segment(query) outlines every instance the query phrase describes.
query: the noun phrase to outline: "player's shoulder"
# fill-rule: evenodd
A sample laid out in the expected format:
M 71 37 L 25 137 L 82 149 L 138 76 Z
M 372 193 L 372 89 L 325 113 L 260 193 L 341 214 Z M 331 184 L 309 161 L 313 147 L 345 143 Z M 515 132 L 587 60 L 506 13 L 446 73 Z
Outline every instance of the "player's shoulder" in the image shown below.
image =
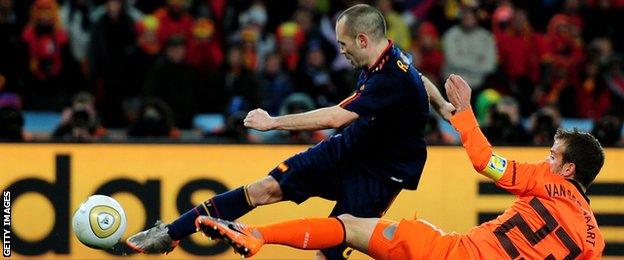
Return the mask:
M 394 46 L 388 55 L 388 60 L 386 66 L 389 72 L 397 73 L 397 74 L 405 76 L 413 76 L 411 72 L 415 70 L 420 74 L 416 69 L 413 64 L 413 60 L 412 55 L 406 52 L 395 46 Z

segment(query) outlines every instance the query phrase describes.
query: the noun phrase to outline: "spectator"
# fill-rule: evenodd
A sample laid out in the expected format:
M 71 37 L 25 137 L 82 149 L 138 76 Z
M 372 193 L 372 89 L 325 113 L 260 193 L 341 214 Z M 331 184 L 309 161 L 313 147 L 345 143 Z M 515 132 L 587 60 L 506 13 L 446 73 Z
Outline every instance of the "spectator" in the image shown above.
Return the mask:
M 24 59 L 20 58 L 19 55 L 21 53 L 20 46 L 20 27 L 18 26 L 16 13 L 14 9 L 13 0 L 0 0 L 0 58 L 0 73 L 5 73 L 5 75 L 11 74 L 11 76 L 20 74 L 19 68 L 26 68 Z
M 589 60 L 595 61 L 600 66 L 605 66 L 614 58 L 619 56 L 615 54 L 612 43 L 610 39 L 600 37 L 602 38 L 596 38 L 591 41 L 588 47 L 588 52 Z
M 25 105 L 27 109 L 46 110 L 53 110 L 60 109 L 63 103 L 67 102 L 68 83 L 63 81 L 61 73 L 64 65 L 66 65 L 68 54 L 68 38 L 66 33 L 61 26 L 57 3 L 53 0 L 38 0 L 31 6 L 31 17 L 22 34 L 22 38 L 28 49 L 28 59 L 29 75 L 27 87 L 24 91 Z
M 622 59 L 620 58 L 614 57 L 607 63 L 605 71 L 602 76 L 603 76 L 604 80 L 612 94 L 611 95 L 612 98 L 611 105 L 612 103 L 611 112 L 621 118 L 624 118 L 624 72 L 622 66 Z
M 21 111 L 22 103 L 22 99 L 16 94 L 5 90 L 6 84 L 6 79 L 3 74 L 0 74 L 0 141 L 21 141 L 27 138 L 28 135 L 23 131 L 24 119 Z
M 90 11 L 92 7 L 90 0 L 67 0 L 62 6 L 60 12 L 61 21 L 67 31 L 69 39 L 69 43 L 73 57 L 77 61 L 81 64 L 85 65 L 87 51 L 90 39 L 91 29 Z
M 322 107 L 331 106 L 339 101 L 336 95 L 337 88 L 332 81 L 329 69 L 325 62 L 325 57 L 318 42 L 314 41 L 308 43 L 307 52 L 305 58 L 296 75 L 295 91 L 305 93 L 312 97 L 318 107 Z
M 144 84 L 148 71 L 157 59 L 161 49 L 161 45 L 157 37 L 157 32 L 159 25 L 158 19 L 151 15 L 142 16 L 142 19 L 135 23 L 135 30 L 137 38 L 133 49 L 130 53 L 131 57 L 128 62 L 133 65 L 129 68 L 133 71 L 132 75 L 133 79 L 132 84 L 135 86 L 140 86 Z M 138 93 L 133 93 L 133 95 L 138 96 Z
M 24 139 L 23 131 L 24 119 L 21 110 L 8 106 L 0 106 L 0 141 L 12 141 L 10 142 L 23 141 Z
M 624 24 L 624 20 L 623 9 L 615 7 L 615 3 L 611 0 L 597 0 L 595 1 L 588 1 L 588 8 L 585 9 L 583 13 L 583 19 L 585 24 L 585 28 L 590 28 L 592 29 L 583 30 L 582 35 L 585 42 L 589 42 L 598 37 L 605 37 L 610 39 L 613 41 L 613 45 L 618 52 L 624 52 L 624 28 L 618 25 Z
M 519 105 L 512 97 L 504 97 L 496 104 L 490 107 L 491 110 L 483 128 L 483 133 L 487 136 L 489 140 L 495 144 L 525 144 L 530 142 L 530 137 L 522 125 L 520 121 Z
M 172 36 L 166 43 L 164 50 L 164 55 L 154 64 L 147 77 L 144 88 L 144 95 L 148 97 L 154 97 L 162 100 L 171 107 L 175 118 L 176 126 L 180 128 L 187 129 L 192 126 L 192 118 L 198 111 L 197 96 L 199 89 L 199 76 L 196 70 L 186 62 L 186 47 L 185 38 L 181 36 Z
M 511 24 L 512 19 L 514 14 L 514 10 L 508 2 L 503 2 L 493 11 L 491 19 L 491 27 L 492 33 L 497 40 L 500 34 L 504 34 Z
M 477 119 L 480 124 L 485 124 L 487 119 L 490 118 L 490 114 L 492 111 L 491 107 L 495 105 L 499 102 L 502 97 L 500 93 L 496 90 L 491 88 L 487 88 L 482 91 L 476 96 L 475 103 L 475 112 Z
M 572 24 L 569 17 L 562 14 L 558 14 L 551 19 L 548 25 L 548 31 L 545 40 L 545 52 L 542 59 L 550 68 L 550 71 L 560 70 L 564 77 L 569 77 L 572 84 L 578 84 L 578 76 L 581 64 L 584 61 L 585 55 L 579 38 L 574 35 L 575 25 Z
M 174 125 L 174 121 L 172 117 L 172 111 L 170 107 L 160 99 L 148 99 L 143 102 L 139 111 L 137 120 L 130 125 L 127 134 L 130 137 L 137 137 L 144 138 L 148 137 L 155 138 L 179 138 L 180 133 Z
M 527 116 L 534 112 L 536 106 L 533 102 L 532 96 L 535 91 L 535 86 L 539 83 L 540 77 L 540 68 L 541 64 L 540 59 L 544 51 L 544 43 L 543 36 L 533 30 L 528 20 L 525 9 L 519 9 L 513 10 L 507 6 L 502 6 L 495 12 L 495 16 L 504 14 L 503 16 L 509 15 L 509 21 L 498 23 L 500 27 L 495 35 L 497 43 L 499 57 L 500 67 L 502 71 L 507 78 L 503 80 L 502 91 L 516 97 L 519 102 L 521 114 Z M 505 15 L 504 12 L 498 12 L 507 9 L 510 13 Z
M 280 58 L 278 54 L 274 53 L 268 55 L 266 59 L 264 68 L 259 77 L 261 93 L 261 107 L 271 115 L 279 115 L 278 111 L 285 98 L 293 92 L 293 82 L 289 74 L 284 71 L 280 62 Z
M 241 47 L 236 45 L 230 47 L 227 54 L 226 63 L 222 68 L 216 81 L 212 88 L 219 88 L 217 96 L 220 107 L 219 111 L 228 116 L 240 111 L 248 111 L 253 108 L 258 107 L 260 101 L 259 84 L 254 72 L 246 68 L 243 64 L 243 59 Z
M 187 59 L 189 63 L 203 74 L 211 74 L 216 72 L 223 63 L 224 56 L 219 39 L 215 38 L 215 28 L 213 22 L 205 18 L 200 18 L 195 21 L 192 32 L 192 36 L 188 45 Z
M 461 23 L 453 27 L 446 32 L 443 37 L 443 48 L 445 57 L 444 66 L 444 73 L 445 77 L 452 73 L 460 75 L 472 86 L 476 89 L 480 88 L 486 75 L 494 71 L 496 63 L 496 49 L 494 41 L 491 34 L 486 30 L 478 26 L 475 11 L 465 7 L 461 12 Z
M 584 28 L 584 22 L 580 12 L 581 4 L 580 0 L 564 0 L 562 8 L 561 13 L 567 16 L 569 20 L 569 22 L 573 25 L 571 33 L 576 38 L 580 38 L 582 32 Z
M 60 124 L 54 131 L 52 135 L 53 139 L 57 140 L 77 142 L 91 142 L 97 140 L 105 135 L 106 129 L 101 126 L 95 107 L 95 102 L 94 98 L 90 93 L 82 92 L 75 96 L 71 106 L 63 111 Z
M 263 58 L 261 53 L 258 53 L 259 49 L 257 45 L 260 39 L 260 34 L 259 27 L 253 26 L 248 26 L 239 31 L 240 35 L 241 51 L 242 51 L 243 65 L 246 68 L 252 71 L 257 71 L 260 67 L 260 60 Z
M 136 35 L 134 29 L 135 23 L 126 10 L 125 0 L 107 0 L 106 5 L 106 13 L 94 24 L 89 53 L 91 66 L 90 72 L 93 90 L 98 108 L 101 113 L 104 126 L 109 127 L 125 127 L 127 123 L 124 118 L 121 106 L 122 101 L 135 96 L 139 93 L 140 87 L 133 84 L 135 75 L 133 75 L 134 70 L 131 66 L 131 59 L 136 41 Z
M 158 38 L 162 45 L 170 38 L 173 36 L 182 36 L 186 40 L 190 40 L 193 26 L 193 17 L 187 12 L 190 4 L 190 0 L 167 0 L 167 5 L 157 10 L 154 15 L 159 21 Z
M 427 22 L 422 22 L 417 28 L 417 36 L 412 49 L 415 63 L 417 68 L 438 86 L 440 81 L 441 71 L 444 61 L 444 55 L 441 49 L 438 31 L 433 23 Z
M 592 134 L 599 140 L 602 145 L 607 146 L 613 146 L 621 144 L 622 139 L 620 135 L 622 131 L 623 124 L 622 119 L 612 115 L 607 115 L 594 121 L 594 126 L 592 130 Z
M 90 16 L 90 20 L 94 22 L 101 20 L 103 16 L 107 15 L 109 6 L 107 4 L 108 0 L 89 0 L 93 2 L 94 9 L 93 7 Z M 143 14 L 140 10 L 135 7 L 135 0 L 120 0 L 123 6 L 122 10 L 134 23 L 142 19 Z M 159 1 L 157 0 L 150 0 L 153 1 Z
M 283 64 L 285 69 L 290 72 L 295 72 L 300 60 L 299 50 L 305 41 L 305 37 L 304 33 L 296 23 L 292 22 L 285 22 L 280 25 L 276 31 L 276 35 L 278 51 L 282 59 Z
M 554 135 L 556 131 L 560 126 L 560 116 L 558 112 L 555 107 L 547 106 L 542 108 L 532 114 L 529 120 L 529 132 L 532 137 L 532 143 L 535 145 L 547 145 L 552 144 Z
M 320 16 L 315 13 L 313 9 L 304 7 L 300 4 L 300 8 L 295 11 L 293 17 L 294 22 L 297 24 L 299 29 L 303 32 L 306 43 L 315 42 L 315 47 L 319 48 L 326 60 L 333 60 L 337 54 L 334 41 L 330 42 L 328 39 L 327 34 L 323 34 L 321 26 L 315 17 Z M 307 53 L 310 46 L 310 44 L 302 44 L 298 46 L 300 53 Z M 332 28 L 332 38 L 333 40 L 333 26 Z
M 576 100 L 576 117 L 589 118 L 597 120 L 606 114 L 611 106 L 611 93 L 603 77 L 600 76 L 600 69 L 597 62 L 589 62 L 584 65 L 585 69 L 582 74 L 582 82 L 575 94 Z
M 558 14 L 553 17 L 549 23 L 548 28 L 548 32 L 545 38 L 545 52 L 542 58 L 545 68 L 542 85 L 534 92 L 534 98 L 539 106 L 552 105 L 556 105 L 561 113 L 563 117 L 575 117 L 577 113 L 575 104 L 571 102 L 566 102 L 569 100 L 575 100 L 575 91 L 579 88 L 581 84 L 579 76 L 580 72 L 580 67 L 585 58 L 585 55 L 579 38 L 575 38 L 573 34 L 574 26 L 566 15 Z
M 258 71 L 262 70 L 267 53 L 275 51 L 275 40 L 272 33 L 266 33 L 267 11 L 263 1 L 253 1 L 250 7 L 239 15 L 238 20 L 240 29 L 235 35 L 239 38 L 233 39 L 229 39 L 235 42 L 240 42 L 243 46 L 243 50 L 245 58 L 245 63 L 248 68 Z
M 529 23 L 525 10 L 521 9 L 516 9 L 512 14 L 509 26 L 495 35 L 497 43 L 500 65 L 513 84 L 518 85 L 519 93 L 523 96 L 530 96 L 533 90 L 533 85 L 539 82 L 540 76 L 540 53 L 543 52 L 543 38 L 539 33 L 535 32 Z
M 386 19 L 387 27 L 387 35 L 389 39 L 390 39 L 401 48 L 405 50 L 409 49 L 411 40 L 411 37 L 408 25 L 405 22 L 399 13 L 396 12 L 393 8 L 393 0 L 378 0 L 376 6 L 383 14 Z

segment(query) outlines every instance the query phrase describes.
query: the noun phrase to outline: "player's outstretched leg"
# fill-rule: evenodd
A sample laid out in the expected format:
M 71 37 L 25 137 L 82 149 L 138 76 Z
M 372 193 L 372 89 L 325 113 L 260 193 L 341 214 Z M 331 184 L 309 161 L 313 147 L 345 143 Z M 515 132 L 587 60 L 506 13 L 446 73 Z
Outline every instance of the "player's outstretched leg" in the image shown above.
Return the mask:
M 127 245 L 137 252 L 150 254 L 155 253 L 164 253 L 166 254 L 170 252 L 178 245 L 179 241 L 173 241 L 167 233 L 168 229 L 164 223 L 162 223 L 159 219 L 153 227 L 149 229 L 136 234 L 131 237 L 126 241 Z
M 227 243 L 238 253 L 246 257 L 250 257 L 257 253 L 264 243 L 262 236 L 257 229 L 251 228 L 243 224 L 206 216 L 201 216 L 196 219 L 196 226 L 198 230 L 211 239 L 223 240 Z
M 146 253 L 159 253 L 171 251 L 178 241 L 196 232 L 195 221 L 198 216 L 203 215 L 208 215 L 228 220 L 234 220 L 244 215 L 259 205 L 265 205 L 281 201 L 282 195 L 280 187 L 277 181 L 272 176 L 269 176 L 249 185 L 245 186 L 217 195 L 186 212 L 177 219 L 168 225 L 162 224 L 136 234 L 127 239 L 126 243 L 137 252 Z

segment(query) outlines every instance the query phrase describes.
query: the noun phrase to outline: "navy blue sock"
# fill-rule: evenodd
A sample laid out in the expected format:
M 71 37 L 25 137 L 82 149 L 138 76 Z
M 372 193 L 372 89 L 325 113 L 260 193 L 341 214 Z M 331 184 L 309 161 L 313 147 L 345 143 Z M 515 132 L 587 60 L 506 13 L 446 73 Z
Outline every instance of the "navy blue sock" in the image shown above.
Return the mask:
M 239 187 L 239 188 L 220 194 L 204 202 L 192 209 L 186 212 L 168 226 L 168 233 L 173 240 L 179 240 L 196 232 L 195 221 L 198 216 L 202 215 L 206 215 L 227 220 L 235 220 L 249 212 L 254 208 L 250 205 L 251 203 L 246 193 L 246 187 Z

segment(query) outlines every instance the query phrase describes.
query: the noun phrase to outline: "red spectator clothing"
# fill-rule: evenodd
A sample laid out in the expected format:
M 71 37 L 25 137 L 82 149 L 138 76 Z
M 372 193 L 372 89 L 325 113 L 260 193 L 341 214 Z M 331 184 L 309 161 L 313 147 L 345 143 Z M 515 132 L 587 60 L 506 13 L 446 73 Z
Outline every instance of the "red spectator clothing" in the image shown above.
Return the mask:
M 221 23 L 225 13 L 226 9 L 227 1 L 225 0 L 207 0 L 209 6 L 210 6 L 212 13 L 212 19 L 216 21 L 216 22 L 220 24 Z
M 295 72 L 299 63 L 299 58 L 300 58 L 298 53 L 294 52 L 295 53 L 282 53 L 282 61 L 284 65 L 285 68 L 290 72 Z
M 510 30 L 497 34 L 496 38 L 498 50 L 499 60 L 504 70 L 511 80 L 525 77 L 530 78 L 534 83 L 538 82 L 540 75 L 540 57 L 544 51 L 543 36 L 528 29 L 524 32 L 517 32 Z
M 159 25 L 157 34 L 159 39 L 160 43 L 164 45 L 168 39 L 172 36 L 177 35 L 182 35 L 185 39 L 189 40 L 192 32 L 193 24 L 193 20 L 192 16 L 187 13 L 182 13 L 178 20 L 171 17 L 167 8 L 164 7 L 157 10 L 154 15 L 159 21 Z
M 187 61 L 194 67 L 198 69 L 205 68 L 211 71 L 217 71 L 222 64 L 224 59 L 224 55 L 219 43 L 215 40 L 205 41 L 198 40 L 194 38 L 190 40 L 187 49 Z
M 558 14 L 551 19 L 548 26 L 548 32 L 545 41 L 545 53 L 542 58 L 545 61 L 551 63 L 555 67 L 564 69 L 567 75 L 571 77 L 577 77 L 580 70 L 580 66 L 584 59 L 584 51 L 580 41 L 578 38 L 574 38 L 570 33 L 562 33 L 558 32 L 558 28 L 565 25 L 572 26 L 569 17 L 565 15 Z
M 421 64 L 417 65 L 418 69 L 427 75 L 431 75 L 434 77 L 440 77 L 441 73 L 441 69 L 443 65 L 444 61 L 444 56 L 441 50 L 433 49 L 431 50 L 422 50 L 421 54 L 420 63 Z
M 55 29 L 51 34 L 37 35 L 34 25 L 27 25 L 23 31 L 22 38 L 28 47 L 29 60 L 30 64 L 30 69 L 34 76 L 41 80 L 44 80 L 49 77 L 58 75 L 62 68 L 61 50 L 68 42 L 68 38 L 67 33 L 60 29 Z
M 597 80 L 594 78 L 588 78 L 583 83 L 583 84 L 576 88 L 576 103 L 577 113 L 578 117 L 597 119 L 601 118 L 611 108 L 611 96 L 606 86 L 600 86 L 597 84 L 603 84 L 602 82 Z
M 570 82 L 565 79 L 553 79 L 551 83 L 550 88 L 537 98 L 537 103 L 539 107 L 541 107 L 557 103 L 561 94 L 566 88 L 570 86 Z
M 416 67 L 427 75 L 437 78 L 441 77 L 441 69 L 444 63 L 444 54 L 437 46 L 439 46 L 439 34 L 437 29 L 433 23 L 427 22 L 423 22 L 418 28 L 419 41 L 414 41 L 412 48 L 419 55 L 415 55 Z M 429 41 L 430 47 L 425 47 L 427 41 Z

